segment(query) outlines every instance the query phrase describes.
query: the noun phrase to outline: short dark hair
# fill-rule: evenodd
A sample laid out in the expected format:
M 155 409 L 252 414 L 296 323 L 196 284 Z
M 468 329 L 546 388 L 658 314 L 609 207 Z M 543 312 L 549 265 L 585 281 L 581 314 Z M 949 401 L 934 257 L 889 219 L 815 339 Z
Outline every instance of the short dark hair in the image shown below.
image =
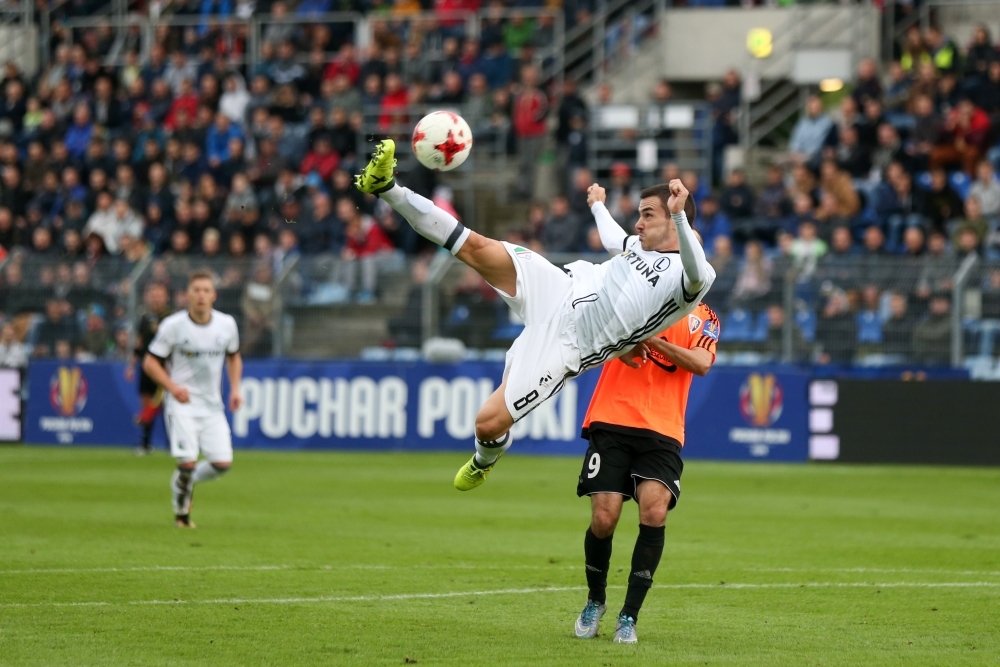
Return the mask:
M 206 279 L 212 282 L 214 288 L 216 282 L 214 273 L 209 269 L 203 268 L 201 269 L 197 269 L 191 272 L 188 277 L 188 287 L 197 280 Z
M 640 199 L 655 197 L 659 198 L 665 211 L 669 212 L 668 203 L 671 193 L 668 184 L 660 184 L 646 188 L 640 192 Z M 688 197 L 685 203 L 684 211 L 687 216 L 689 224 L 693 226 L 695 223 L 697 211 L 692 192 Z

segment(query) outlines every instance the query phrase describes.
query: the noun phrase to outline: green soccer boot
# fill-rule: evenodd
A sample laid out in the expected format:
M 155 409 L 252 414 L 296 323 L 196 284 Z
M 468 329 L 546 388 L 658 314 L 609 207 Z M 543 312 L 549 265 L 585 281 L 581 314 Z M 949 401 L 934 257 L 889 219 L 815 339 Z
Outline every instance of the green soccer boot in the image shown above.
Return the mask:
M 501 453 L 491 465 L 482 468 L 476 461 L 475 455 L 458 471 L 454 479 L 454 485 L 457 490 L 462 491 L 466 491 L 474 489 L 484 483 L 498 460 L 504 455 Z
M 395 144 L 392 139 L 384 139 L 376 146 L 371 159 L 361 173 L 355 176 L 355 185 L 357 189 L 363 192 L 376 195 L 390 189 L 395 185 L 394 172 L 397 162 L 394 156 Z

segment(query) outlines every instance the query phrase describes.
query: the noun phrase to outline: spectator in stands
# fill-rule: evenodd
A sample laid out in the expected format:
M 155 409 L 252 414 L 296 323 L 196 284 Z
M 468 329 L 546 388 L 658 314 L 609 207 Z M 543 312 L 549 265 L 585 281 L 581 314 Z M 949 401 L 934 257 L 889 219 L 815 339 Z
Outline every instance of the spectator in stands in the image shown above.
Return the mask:
M 859 143 L 858 132 L 856 126 L 849 126 L 840 131 L 838 146 L 833 151 L 832 157 L 836 160 L 837 166 L 846 172 L 854 179 L 864 179 L 868 177 L 871 170 L 871 157 L 869 151 Z
M 876 192 L 875 212 L 879 224 L 887 233 L 892 245 L 898 244 L 905 228 L 913 226 L 922 226 L 927 223 L 924 214 L 927 208 L 923 191 L 914 192 L 912 178 L 905 170 L 898 168 L 893 171 L 892 176 L 880 185 Z
M 772 235 L 792 213 L 792 203 L 784 184 L 784 170 L 778 166 L 771 166 L 767 172 L 765 187 L 758 193 L 755 208 L 755 213 L 757 217 L 757 225 L 765 234 L 769 233 Z
M 974 229 L 970 227 L 962 227 L 956 233 L 954 248 L 957 258 L 963 260 L 971 255 L 980 256 L 983 252 L 982 242 Z
M 39 357 L 54 356 L 57 342 L 64 341 L 72 344 L 79 338 L 75 323 L 69 316 L 71 310 L 67 301 L 51 298 L 45 302 L 45 319 L 38 325 L 34 350 L 34 356 Z
M 518 189 L 520 196 L 533 197 L 536 181 L 537 165 L 544 143 L 546 128 L 546 118 L 548 111 L 548 101 L 546 95 L 537 87 L 539 76 L 537 69 L 530 64 L 521 69 L 521 90 L 514 102 L 513 123 L 514 132 L 518 142 L 520 179 Z
M 930 160 L 930 167 L 961 167 L 968 175 L 974 175 L 976 165 L 984 153 L 990 127 L 990 119 L 986 112 L 975 106 L 970 99 L 963 99 L 948 113 L 944 123 L 944 130 L 951 138 L 949 142 L 938 146 L 931 151 Z
M 422 340 L 423 304 L 424 285 L 427 279 L 428 266 L 426 261 L 418 260 L 412 263 L 410 279 L 411 286 L 407 299 L 400 316 L 388 320 L 388 328 L 390 336 L 394 344 L 401 347 L 419 346 Z
M 696 218 L 695 228 L 701 234 L 704 247 L 710 254 L 715 246 L 716 239 L 721 236 L 732 237 L 732 230 L 728 216 L 719 210 L 719 205 L 714 197 L 708 197 L 703 202 Z
M 950 348 L 952 329 L 950 313 L 950 301 L 946 294 L 936 294 L 930 300 L 928 313 L 914 328 L 912 334 L 912 344 L 913 354 L 919 362 L 927 364 L 947 364 L 950 359 Z
M 5 321 L 0 327 L 0 368 L 12 368 L 17 369 L 26 368 L 28 364 L 28 354 L 26 346 L 17 339 L 14 324 Z
M 927 246 L 927 252 L 924 258 L 924 264 L 917 282 L 916 295 L 923 300 L 928 299 L 933 292 L 948 292 L 952 287 L 952 278 L 959 265 L 954 256 L 948 252 L 947 239 L 941 231 L 933 231 L 928 235 Z
M 337 217 L 344 222 L 346 241 L 341 257 L 346 263 L 347 276 L 345 282 L 350 290 L 354 292 L 359 282 L 360 272 L 360 287 L 355 296 L 357 302 L 363 304 L 375 303 L 379 272 L 383 270 L 386 258 L 392 254 L 394 248 L 385 233 L 374 219 L 358 210 L 350 198 L 342 198 L 337 203 Z
M 976 171 L 976 179 L 970 188 L 968 196 L 976 198 L 979 202 L 982 215 L 990 219 L 1000 218 L 1000 182 L 996 179 L 993 167 L 988 160 L 981 160 L 977 166 Z
M 883 123 L 877 126 L 877 145 L 872 153 L 872 166 L 883 179 L 886 170 L 891 163 L 898 162 L 908 171 L 912 171 L 912 158 L 904 151 L 902 142 L 895 127 L 887 123 Z
M 764 255 L 762 244 L 758 241 L 752 240 L 747 243 L 745 247 L 743 262 L 736 279 L 731 295 L 734 304 L 744 308 L 753 309 L 759 306 L 772 289 L 772 276 L 773 264 L 770 258 Z
M 244 317 L 243 329 L 244 333 L 243 346 L 250 357 L 270 356 L 272 347 L 280 296 L 274 286 L 272 267 L 266 262 L 258 262 L 254 267 L 251 278 L 246 284 L 241 302 L 241 307 Z
M 963 208 L 962 199 L 951 186 L 948 180 L 948 176 L 944 169 L 936 168 L 931 171 L 931 184 L 924 198 L 922 212 L 932 227 L 938 230 L 944 230 L 947 222 L 961 215 Z
M 829 281 L 834 285 L 844 289 L 850 289 L 854 284 L 858 276 L 859 265 L 857 248 L 854 246 L 850 228 L 845 226 L 838 226 L 833 229 L 829 251 L 822 255 L 818 263 L 816 277 L 822 281 Z
M 546 251 L 552 253 L 564 253 L 580 251 L 582 243 L 582 222 L 579 216 L 570 210 L 569 203 L 565 197 L 558 196 L 553 199 L 549 213 L 542 229 L 540 239 Z
M 91 304 L 86 314 L 85 330 L 79 341 L 80 347 L 88 354 L 95 358 L 101 358 L 107 353 L 111 345 L 110 337 L 106 325 L 104 308 L 98 304 Z
M 790 254 L 794 264 L 798 269 L 800 277 L 807 277 L 812 276 L 821 257 L 827 253 L 827 243 L 818 237 L 816 223 L 807 220 L 799 223 L 798 234 L 791 245 Z
M 878 76 L 877 66 L 874 60 L 870 58 L 863 58 L 858 65 L 858 72 L 857 81 L 851 95 L 859 107 L 869 99 L 881 99 L 882 95 L 882 86 Z
M 855 352 L 857 341 L 857 321 L 850 309 L 850 303 L 846 294 L 839 290 L 834 290 L 828 297 L 817 324 L 816 339 L 821 349 L 818 359 L 819 364 L 848 364 L 852 362 Z
M 929 52 L 931 61 L 938 70 L 943 73 L 952 73 L 958 70 L 960 62 L 960 58 L 957 47 L 951 40 L 944 36 L 940 29 L 935 26 L 929 26 L 925 36 L 925 43 Z
M 766 309 L 767 325 L 767 334 L 763 344 L 763 351 L 766 355 L 775 360 L 782 360 L 785 355 L 785 336 L 786 318 L 784 309 L 779 304 L 772 304 Z M 806 356 L 808 347 L 798 326 L 792 326 L 791 331 L 791 339 L 792 345 L 790 362 L 800 360 Z
M 915 319 L 910 311 L 906 295 L 899 292 L 893 292 L 889 300 L 889 315 L 882 327 L 883 342 L 886 352 L 893 355 L 899 355 L 904 361 L 909 359 L 912 354 L 912 346 L 913 334 L 916 323 Z
M 831 117 L 824 113 L 822 101 L 817 95 L 811 95 L 806 102 L 805 114 L 800 117 L 793 130 L 789 145 L 791 156 L 796 162 L 817 164 L 822 150 L 828 139 L 834 126 Z
M 966 199 L 964 206 L 964 217 L 956 221 L 953 236 L 953 242 L 958 248 L 960 239 L 965 232 L 970 232 L 976 237 L 976 248 L 982 248 L 990 231 L 990 224 L 982 214 L 981 206 L 978 197 L 971 196 Z
M 921 227 L 908 227 L 903 234 L 902 253 L 905 257 L 913 259 L 922 257 L 925 251 L 925 235 Z
M 825 207 L 823 215 L 819 216 L 822 221 L 833 218 L 845 221 L 852 219 L 860 212 L 861 205 L 860 198 L 854 187 L 850 174 L 838 167 L 834 160 L 826 160 L 821 164 L 819 184 L 824 194 L 830 195 L 833 207 Z
M 746 182 L 746 173 L 741 169 L 734 169 L 729 176 L 727 184 L 720 196 L 721 210 L 735 223 L 741 223 L 752 217 L 754 213 L 755 196 L 752 190 Z

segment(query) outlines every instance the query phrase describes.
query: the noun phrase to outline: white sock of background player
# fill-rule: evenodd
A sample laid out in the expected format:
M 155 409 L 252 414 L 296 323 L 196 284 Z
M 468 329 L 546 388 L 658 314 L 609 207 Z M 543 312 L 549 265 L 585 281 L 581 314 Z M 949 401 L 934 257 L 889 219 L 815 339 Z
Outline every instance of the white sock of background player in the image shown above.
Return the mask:
M 197 465 L 193 474 L 193 483 L 199 483 L 216 479 L 228 470 L 228 466 L 222 467 L 217 467 L 208 461 L 203 459 Z
M 471 232 L 451 215 L 442 209 L 435 206 L 433 202 L 409 189 L 396 184 L 388 190 L 378 195 L 392 206 L 394 210 L 401 214 L 418 233 L 448 250 L 455 256 L 469 236 Z
M 482 441 L 477 437 L 475 440 L 476 453 L 475 458 L 477 464 L 481 467 L 487 467 L 493 465 L 502 453 L 509 449 L 513 441 L 510 430 L 497 440 L 486 442 Z
M 171 487 L 174 511 L 175 515 L 182 516 L 189 514 L 194 484 L 194 471 L 179 468 L 173 472 L 171 480 Z

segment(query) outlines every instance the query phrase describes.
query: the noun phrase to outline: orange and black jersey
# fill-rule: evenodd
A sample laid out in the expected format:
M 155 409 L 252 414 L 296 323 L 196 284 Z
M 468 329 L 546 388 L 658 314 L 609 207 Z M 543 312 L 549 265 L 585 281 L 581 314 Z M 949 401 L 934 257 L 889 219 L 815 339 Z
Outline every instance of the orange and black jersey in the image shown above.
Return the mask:
M 583 426 L 583 437 L 592 428 L 657 437 L 684 446 L 685 414 L 693 374 L 677 366 L 660 352 L 650 349 L 649 362 L 638 369 L 633 369 L 615 359 L 605 364 L 586 414 Z M 661 333 L 659 337 L 674 345 L 689 349 L 704 348 L 714 356 L 721 329 L 718 317 L 712 309 L 700 303 L 690 314 Z

